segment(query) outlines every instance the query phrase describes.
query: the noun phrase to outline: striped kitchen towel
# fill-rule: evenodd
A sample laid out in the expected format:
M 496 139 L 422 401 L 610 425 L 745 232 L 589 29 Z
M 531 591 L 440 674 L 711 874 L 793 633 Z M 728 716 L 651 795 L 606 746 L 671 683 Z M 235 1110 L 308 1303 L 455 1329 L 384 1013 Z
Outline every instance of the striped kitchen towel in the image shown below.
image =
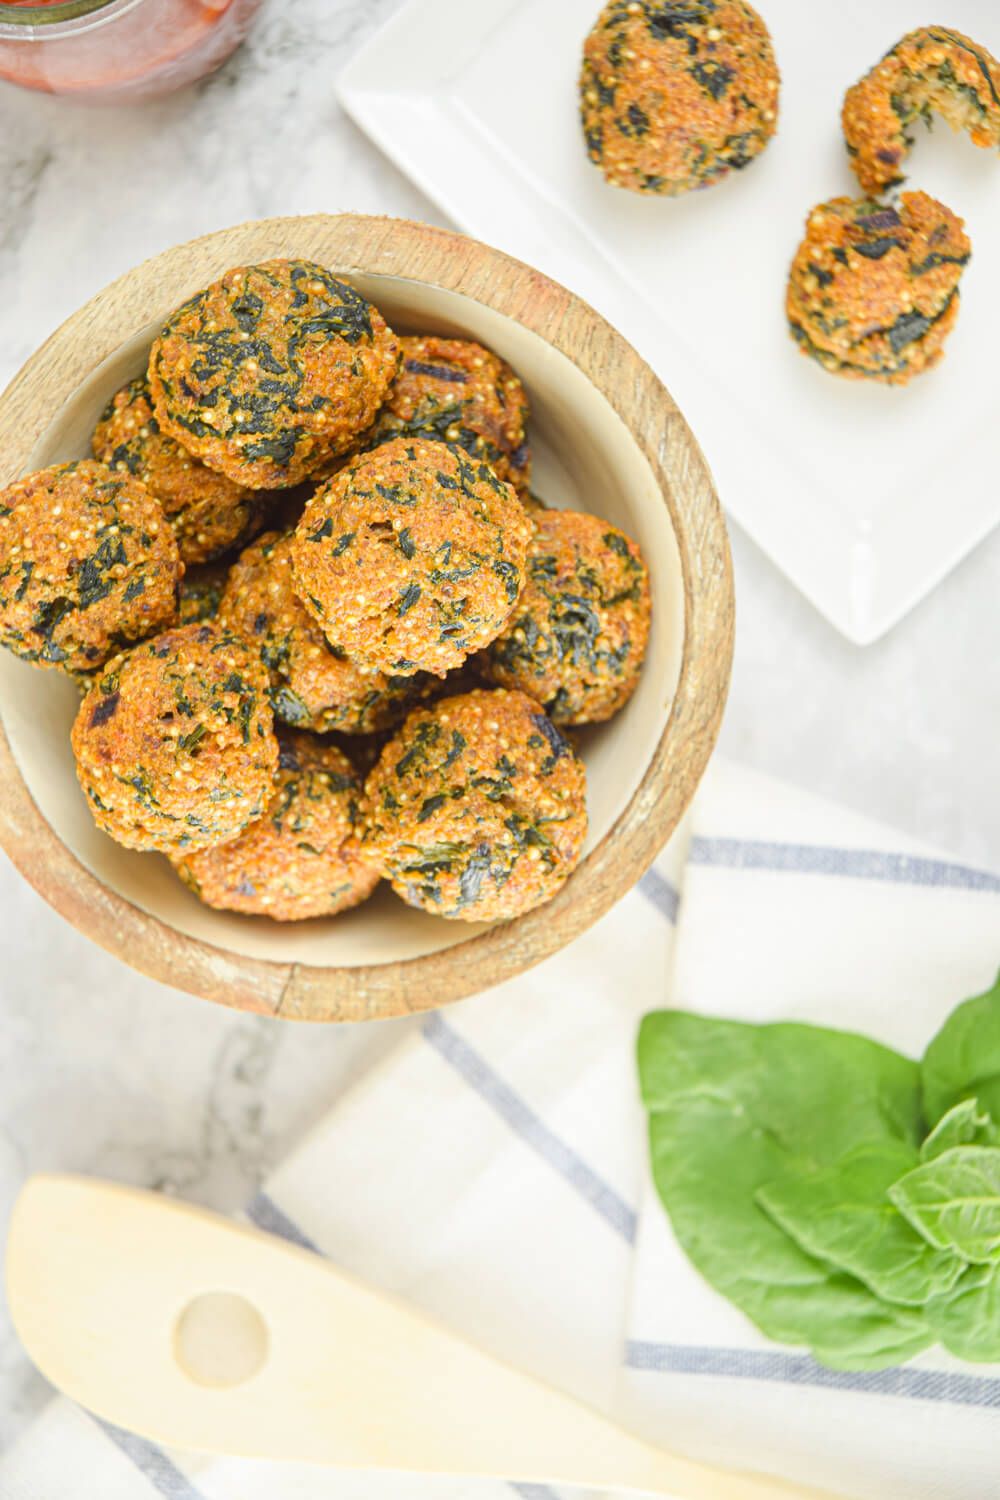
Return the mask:
M 247 1208 L 256 1225 L 315 1250 L 417 1305 L 497 1355 L 556 1383 L 655 1440 L 717 1463 L 768 1471 L 862 1500 L 995 1500 L 1000 1491 L 1000 1367 L 966 1366 L 935 1350 L 898 1370 L 856 1376 L 829 1372 L 798 1351 L 771 1344 L 697 1276 L 678 1249 L 649 1180 L 634 1060 L 635 1029 L 643 1012 L 669 1004 L 745 1020 L 800 1019 L 861 1030 L 916 1056 L 958 1000 L 988 987 L 1000 961 L 1000 878 L 939 856 L 872 823 L 763 777 L 716 761 L 685 828 L 631 895 L 568 950 L 511 983 L 428 1018 L 350 1091 Z M 0 1465 L 1 1500 L 278 1500 L 554 1500 L 544 1485 L 400 1479 L 168 1454 L 57 1400 Z

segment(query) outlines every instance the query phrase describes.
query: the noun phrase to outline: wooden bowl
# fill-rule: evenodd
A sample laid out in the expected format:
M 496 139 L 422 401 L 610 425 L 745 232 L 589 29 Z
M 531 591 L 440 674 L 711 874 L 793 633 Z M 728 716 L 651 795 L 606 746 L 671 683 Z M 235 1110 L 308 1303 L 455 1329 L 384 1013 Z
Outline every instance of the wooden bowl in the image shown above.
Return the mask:
M 715 741 L 728 685 L 732 654 L 733 592 L 727 537 L 713 484 L 701 453 L 668 393 L 632 348 L 586 304 L 539 273 L 471 239 L 422 224 L 383 218 L 322 215 L 251 222 L 167 251 L 118 279 L 67 321 L 27 363 L 0 399 L 0 485 L 34 468 L 88 454 L 91 429 L 110 394 L 144 367 L 151 340 L 169 311 L 232 266 L 283 256 L 313 259 L 348 277 L 400 331 L 466 335 L 493 347 L 521 373 L 532 399 L 537 491 L 549 501 L 605 515 L 639 541 L 651 571 L 654 627 L 639 689 L 623 713 L 582 736 L 592 831 L 584 860 L 554 901 L 511 922 L 479 928 L 410 910 L 385 887 L 360 908 L 327 921 L 285 924 L 214 911 L 195 900 L 159 855 L 128 853 L 96 830 L 75 776 L 68 735 L 79 697 L 71 680 L 0 653 L 0 841 L 23 874 L 56 910 L 123 961 L 168 984 L 245 1010 L 311 1020 L 352 1020 L 399 1015 L 438 1006 L 509 978 L 565 945 L 608 909 L 641 877 L 689 804 Z

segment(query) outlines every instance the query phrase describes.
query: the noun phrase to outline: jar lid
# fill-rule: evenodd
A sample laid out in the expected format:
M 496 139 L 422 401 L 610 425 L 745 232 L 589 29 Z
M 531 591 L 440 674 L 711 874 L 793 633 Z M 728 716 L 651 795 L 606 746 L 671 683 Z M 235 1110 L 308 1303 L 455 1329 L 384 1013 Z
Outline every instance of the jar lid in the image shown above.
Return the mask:
M 56 24 L 88 16 L 95 12 L 116 4 L 116 0 L 22 0 L 22 3 L 0 3 L 0 24 L 17 26 L 36 27 Z

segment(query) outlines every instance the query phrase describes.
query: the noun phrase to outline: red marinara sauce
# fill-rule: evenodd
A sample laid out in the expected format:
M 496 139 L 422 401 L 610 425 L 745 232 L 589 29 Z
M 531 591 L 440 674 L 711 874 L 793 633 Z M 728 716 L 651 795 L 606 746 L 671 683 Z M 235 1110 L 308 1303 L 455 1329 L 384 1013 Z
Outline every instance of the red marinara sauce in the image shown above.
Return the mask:
M 0 78 L 27 88 L 99 102 L 136 100 L 170 92 L 202 77 L 219 67 L 243 40 L 263 0 L 8 0 L 0 4 Z

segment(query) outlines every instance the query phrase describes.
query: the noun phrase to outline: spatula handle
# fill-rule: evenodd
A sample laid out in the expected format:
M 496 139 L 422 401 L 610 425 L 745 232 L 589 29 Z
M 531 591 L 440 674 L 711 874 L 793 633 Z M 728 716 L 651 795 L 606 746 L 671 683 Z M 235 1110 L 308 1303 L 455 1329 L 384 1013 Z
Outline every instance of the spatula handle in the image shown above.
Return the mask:
M 7 1253 L 8 1298 L 13 1320 L 27 1351 L 54 1385 L 100 1416 L 165 1446 L 232 1456 L 319 1463 L 339 1467 L 517 1479 L 669 1496 L 673 1500 L 820 1500 L 820 1495 L 769 1479 L 724 1472 L 653 1449 L 565 1395 L 502 1364 L 312 1254 L 204 1211 L 156 1195 L 84 1178 L 42 1175 L 29 1181 L 14 1208 Z

